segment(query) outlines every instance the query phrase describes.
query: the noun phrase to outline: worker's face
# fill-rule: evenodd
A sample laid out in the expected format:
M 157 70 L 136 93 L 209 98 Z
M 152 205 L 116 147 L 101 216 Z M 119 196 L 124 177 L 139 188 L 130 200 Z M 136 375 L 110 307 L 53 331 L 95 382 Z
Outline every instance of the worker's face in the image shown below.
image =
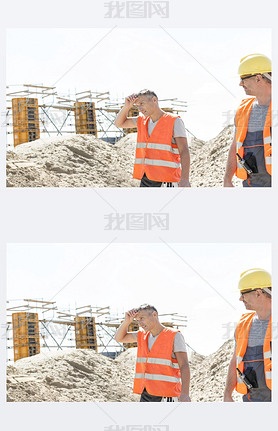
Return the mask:
M 139 96 L 136 102 L 136 105 L 140 113 L 141 112 L 145 117 L 152 115 L 152 114 L 157 106 L 157 101 L 156 97 L 146 96 Z
M 263 293 L 259 290 L 254 290 L 246 293 L 241 293 L 239 300 L 243 302 L 247 310 L 256 310 L 258 304 L 258 300 L 260 296 Z
M 258 89 L 260 85 L 260 80 L 263 79 L 260 74 L 256 76 L 253 76 L 245 78 L 241 78 L 239 85 L 242 86 L 246 94 L 247 95 L 251 95 L 256 96 L 257 94 Z
M 143 328 L 145 332 L 146 331 L 150 331 L 153 327 L 157 321 L 157 314 L 156 312 L 152 312 L 148 310 L 144 310 L 137 313 L 136 319 L 138 322 L 139 326 Z

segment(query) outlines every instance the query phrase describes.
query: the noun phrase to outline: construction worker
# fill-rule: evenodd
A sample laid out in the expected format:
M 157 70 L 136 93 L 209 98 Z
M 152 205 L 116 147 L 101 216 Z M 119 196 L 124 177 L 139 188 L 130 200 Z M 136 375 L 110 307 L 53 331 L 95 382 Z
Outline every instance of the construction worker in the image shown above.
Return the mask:
M 125 98 L 125 104 L 117 116 L 115 121 L 115 125 L 120 128 L 133 128 L 137 127 L 137 143 L 133 174 L 133 178 L 141 180 L 140 187 L 172 187 L 176 186 L 185 187 L 190 187 L 189 178 L 189 173 L 190 159 L 186 131 L 183 122 L 179 116 L 164 112 L 159 106 L 157 96 L 153 91 L 147 90 L 143 90 L 136 94 L 133 94 Z M 144 116 L 130 117 L 127 116 L 129 111 L 135 103 L 139 111 Z
M 224 180 L 224 187 L 233 187 L 232 178 L 234 174 L 238 177 L 243 180 L 243 187 L 271 187 L 271 126 L 272 122 L 271 117 L 271 62 L 269 58 L 261 54 L 251 54 L 241 59 L 238 72 L 240 76 L 240 86 L 242 86 L 247 96 L 253 96 L 247 98 L 242 101 L 237 111 L 235 118 L 235 122 L 236 130 L 233 142 L 230 148 L 226 168 Z
M 159 322 L 157 309 L 153 306 L 148 304 L 144 304 L 138 308 L 130 310 L 125 313 L 125 320 L 118 329 L 115 336 L 116 341 L 123 343 L 133 343 L 137 340 L 137 358 L 133 392 L 141 395 L 140 402 L 159 402 L 163 401 L 170 402 L 176 401 L 185 402 L 190 402 L 189 391 L 190 374 L 185 342 L 182 334 L 178 331 L 164 326 Z M 136 332 L 128 332 L 128 328 L 135 317 L 139 325 L 143 329 Z
M 243 395 L 243 402 L 267 402 L 271 401 L 271 372 L 272 368 L 271 347 L 272 340 L 271 329 L 271 277 L 269 273 L 262 269 L 255 268 L 245 271 L 241 275 L 238 287 L 240 291 L 240 299 L 244 304 L 246 309 L 251 311 L 242 315 L 235 332 L 235 350 L 229 366 L 224 395 L 224 401 L 227 402 L 233 401 L 232 394 L 234 389 Z

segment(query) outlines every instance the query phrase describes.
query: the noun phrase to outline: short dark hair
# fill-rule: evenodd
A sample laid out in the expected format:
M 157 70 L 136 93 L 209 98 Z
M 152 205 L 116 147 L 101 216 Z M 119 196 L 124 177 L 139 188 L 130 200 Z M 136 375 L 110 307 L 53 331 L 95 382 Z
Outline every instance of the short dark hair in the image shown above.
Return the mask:
M 147 96 L 156 97 L 158 100 L 158 98 L 155 92 L 147 89 L 142 89 L 144 90 L 140 90 L 138 94 L 137 92 L 137 97 L 143 96 Z
M 157 309 L 152 305 L 148 304 L 142 304 L 144 305 L 140 305 L 137 309 L 137 312 L 144 311 L 149 311 L 154 312 L 154 311 L 158 313 Z

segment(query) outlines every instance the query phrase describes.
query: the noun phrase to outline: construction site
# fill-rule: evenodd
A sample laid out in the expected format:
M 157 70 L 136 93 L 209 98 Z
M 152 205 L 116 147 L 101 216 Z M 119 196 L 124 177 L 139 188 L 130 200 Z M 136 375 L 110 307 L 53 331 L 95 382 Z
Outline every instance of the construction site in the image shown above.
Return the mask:
M 102 92 L 84 91 L 66 95 L 59 93 L 56 87 L 28 84 L 22 84 L 11 91 L 13 86 L 8 86 L 6 119 L 7 135 L 7 170 L 6 183 L 7 187 L 138 187 L 140 181 L 132 178 L 133 167 L 137 136 L 136 129 L 119 129 L 114 124 L 115 118 L 124 104 L 124 100 L 111 100 L 109 91 Z M 190 183 L 194 187 L 222 187 L 226 162 L 230 145 L 233 139 L 234 126 L 226 126 L 217 137 L 207 142 L 200 140 L 187 129 L 191 161 Z M 161 110 L 183 116 L 187 111 L 187 103 L 176 98 L 159 100 Z M 129 116 L 138 116 L 138 110 L 134 107 L 129 111 Z M 234 185 L 239 186 L 242 182 L 235 178 Z
M 136 344 L 119 344 L 114 338 L 116 331 L 124 318 L 124 314 L 112 312 L 109 306 L 99 307 L 89 305 L 74 309 L 58 309 L 56 302 L 34 299 L 26 299 L 8 302 L 7 311 L 7 402 L 62 402 L 66 401 L 85 402 L 139 402 L 139 395 L 132 393 L 135 364 L 137 351 Z M 191 374 L 191 383 L 190 394 L 192 402 L 207 402 L 222 401 L 227 370 L 234 347 L 234 340 L 228 340 L 213 354 L 206 356 L 198 354 L 191 346 L 187 345 Z M 162 325 L 183 331 L 187 324 L 187 317 L 176 313 L 159 315 Z M 128 331 L 139 331 L 139 325 L 134 320 Z M 236 392 L 234 396 L 235 401 L 242 401 Z

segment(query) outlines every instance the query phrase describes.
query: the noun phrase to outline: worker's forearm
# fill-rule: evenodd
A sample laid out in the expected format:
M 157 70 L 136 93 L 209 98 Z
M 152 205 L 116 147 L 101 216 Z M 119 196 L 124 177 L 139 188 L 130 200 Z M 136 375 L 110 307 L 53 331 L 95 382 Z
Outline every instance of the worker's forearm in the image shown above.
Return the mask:
M 129 322 L 124 321 L 120 326 L 116 332 L 115 337 L 114 337 L 117 342 L 122 342 L 122 340 L 126 335 L 128 331 Z
M 185 147 L 181 153 L 180 152 L 181 168 L 181 179 L 189 181 L 190 163 L 190 155 L 188 147 Z
M 225 183 L 226 182 L 231 182 L 236 170 L 237 165 L 236 154 L 236 147 L 233 143 L 233 145 L 231 145 L 228 155 L 224 179 L 224 185 Z
M 117 116 L 114 123 L 117 127 L 121 128 L 123 124 L 126 120 L 128 115 L 129 109 L 128 107 L 124 106 L 120 111 Z
M 236 362 L 233 358 L 230 363 L 228 371 L 224 393 L 224 401 L 228 401 L 231 397 L 234 389 L 236 387 L 237 379 L 236 366 Z
M 181 384 L 182 386 L 181 391 L 181 395 L 189 395 L 190 379 L 190 370 L 188 362 L 187 364 L 185 364 L 180 368 L 181 378 Z

